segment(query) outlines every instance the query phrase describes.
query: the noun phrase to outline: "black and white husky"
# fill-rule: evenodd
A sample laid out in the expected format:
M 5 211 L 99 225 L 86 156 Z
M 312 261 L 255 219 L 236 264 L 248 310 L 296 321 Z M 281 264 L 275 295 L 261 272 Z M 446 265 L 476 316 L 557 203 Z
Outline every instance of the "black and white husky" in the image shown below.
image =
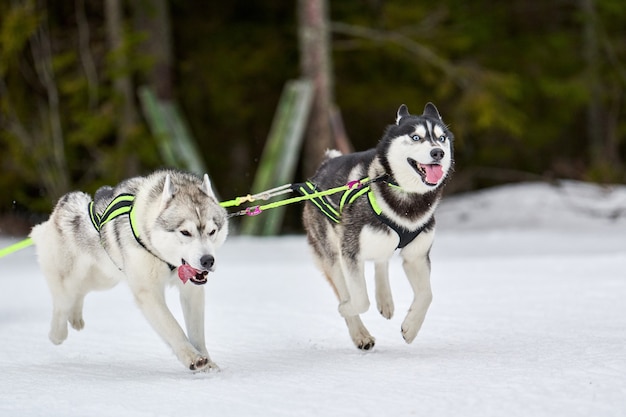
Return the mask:
M 395 250 L 400 249 L 404 270 L 414 293 L 413 301 L 400 329 L 406 343 L 411 343 L 421 327 L 432 298 L 429 253 L 434 238 L 435 226 L 434 213 L 442 195 L 443 187 L 453 170 L 453 137 L 433 103 L 427 103 L 422 115 L 410 115 L 405 104 L 399 107 L 395 124 L 388 126 L 377 147 L 367 151 L 343 155 L 336 151 L 328 151 L 327 157 L 308 184 L 318 190 L 326 190 L 346 184 L 353 186 L 350 190 L 308 202 L 304 207 L 303 220 L 308 238 L 318 265 L 332 286 L 339 300 L 339 311 L 346 321 L 351 338 L 359 349 L 370 350 L 376 342 L 362 322 L 359 315 L 367 311 L 370 305 L 364 273 L 364 261 L 373 261 L 375 265 L 376 303 L 381 315 L 389 320 L 395 312 L 388 277 L 388 262 Z
M 115 187 L 103 187 L 97 191 L 94 198 L 83 192 L 71 192 L 61 198 L 47 221 L 33 228 L 31 235 L 36 244 L 39 261 L 52 295 L 53 312 L 49 337 L 54 344 L 61 344 L 68 337 L 68 321 L 75 330 L 81 330 L 84 326 L 82 310 L 84 298 L 90 291 L 110 289 L 123 279 L 127 282 L 134 295 L 136 302 L 148 321 L 185 366 L 193 370 L 205 370 L 217 367 L 209 357 L 205 344 L 204 325 L 204 294 L 202 284 L 206 283 L 208 272 L 215 269 L 215 251 L 225 240 L 228 232 L 227 213 L 216 201 L 208 176 L 201 179 L 194 175 L 178 171 L 162 170 L 145 177 L 137 177 L 126 180 Z M 166 284 L 179 287 L 182 309 L 187 331 L 186 335 L 167 306 L 164 291 Z

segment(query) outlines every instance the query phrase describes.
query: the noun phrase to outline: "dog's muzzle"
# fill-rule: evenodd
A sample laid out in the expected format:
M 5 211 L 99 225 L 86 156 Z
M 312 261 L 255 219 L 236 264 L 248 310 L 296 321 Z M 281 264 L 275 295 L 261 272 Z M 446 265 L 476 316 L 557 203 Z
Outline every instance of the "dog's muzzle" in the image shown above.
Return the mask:
M 197 285 L 201 285 L 206 284 L 207 280 L 207 276 L 210 268 L 213 268 L 214 260 L 213 256 L 206 255 L 202 257 L 201 262 L 205 268 L 205 264 L 210 266 L 207 268 L 202 270 L 198 270 L 189 265 L 184 259 L 180 259 L 182 264 L 178 267 L 178 275 L 182 282 L 186 283 L 188 280 Z
M 415 160 L 411 158 L 407 158 L 407 161 L 412 168 L 420 175 L 424 183 L 430 186 L 434 186 L 438 184 L 441 179 L 444 175 L 443 168 L 439 163 L 425 164 L 419 163 Z

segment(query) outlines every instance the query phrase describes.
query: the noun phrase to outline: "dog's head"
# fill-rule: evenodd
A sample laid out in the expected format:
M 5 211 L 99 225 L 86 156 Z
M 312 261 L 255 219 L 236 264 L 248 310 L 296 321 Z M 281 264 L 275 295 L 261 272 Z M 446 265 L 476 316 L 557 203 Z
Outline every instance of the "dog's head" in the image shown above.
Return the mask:
M 443 185 L 450 174 L 453 166 L 453 135 L 442 119 L 436 107 L 431 103 L 427 103 L 422 115 L 410 115 L 406 105 L 401 105 L 397 113 L 396 124 L 388 126 L 386 131 L 377 148 L 378 156 L 385 170 L 397 183 L 401 188 L 408 192 L 425 193 L 431 191 Z
M 213 192 L 209 178 L 206 173 L 202 182 L 196 177 L 189 174 L 174 173 L 166 175 L 162 183 L 163 187 L 159 201 L 154 203 L 160 205 L 160 210 L 152 230 L 150 243 L 167 262 L 173 265 L 178 265 L 178 276 L 184 282 L 190 280 L 195 284 L 204 284 L 207 280 L 207 274 L 215 269 L 215 250 L 222 245 L 228 234 L 227 212 L 219 204 Z

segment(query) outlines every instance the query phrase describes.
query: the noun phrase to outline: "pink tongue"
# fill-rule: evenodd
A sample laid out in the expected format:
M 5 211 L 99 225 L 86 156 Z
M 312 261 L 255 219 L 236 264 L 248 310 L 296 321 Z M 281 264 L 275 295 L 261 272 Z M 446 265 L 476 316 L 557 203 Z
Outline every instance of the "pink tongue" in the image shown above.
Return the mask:
M 442 177 L 443 173 L 442 166 L 437 164 L 433 164 L 429 165 L 422 165 L 426 173 L 426 181 L 431 184 L 437 184 Z
M 191 278 L 196 276 L 199 272 L 188 264 L 185 264 L 178 267 L 178 275 L 182 282 L 185 283 Z

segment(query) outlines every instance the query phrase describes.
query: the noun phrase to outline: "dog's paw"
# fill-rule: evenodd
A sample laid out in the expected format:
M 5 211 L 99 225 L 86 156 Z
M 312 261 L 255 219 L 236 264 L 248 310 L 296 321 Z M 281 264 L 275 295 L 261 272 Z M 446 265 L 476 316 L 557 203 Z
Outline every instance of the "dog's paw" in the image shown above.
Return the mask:
M 383 317 L 387 319 L 391 319 L 393 317 L 394 311 L 394 305 L 393 301 L 389 301 L 389 302 L 380 300 L 382 301 L 377 301 L 377 306 L 380 313 Z
M 70 319 L 70 324 L 75 330 L 79 331 L 83 329 L 85 325 L 84 321 L 82 317 L 75 317 Z
M 404 339 L 407 344 L 408 344 L 412 343 L 416 336 L 418 331 L 410 326 L 403 324 L 401 328 L 401 332 Z
M 48 336 L 50 341 L 55 345 L 59 345 L 67 339 L 68 335 L 68 328 L 67 323 L 64 319 L 62 320 L 53 320 Z
M 67 328 L 65 328 L 65 331 L 55 331 L 51 330 L 48 336 L 50 341 L 55 345 L 59 345 L 63 343 L 67 338 L 68 335 Z
M 401 332 L 404 339 L 407 344 L 411 344 L 416 337 L 421 327 L 423 321 L 419 321 L 417 322 L 413 321 L 409 321 L 407 317 L 402 324 L 401 328 Z
M 198 357 L 189 365 L 189 369 L 193 371 L 219 371 L 219 367 L 207 357 Z
M 372 350 L 375 345 L 375 338 L 371 336 L 366 336 L 364 337 L 358 338 L 354 340 L 355 345 L 358 349 L 366 351 Z
M 346 324 L 347 324 L 350 336 L 353 342 L 358 349 L 366 351 L 370 350 L 374 347 L 375 343 L 375 338 L 371 335 L 367 329 L 363 324 L 359 316 L 354 316 L 346 319 Z
M 410 310 L 408 313 L 401 326 L 401 332 L 404 339 L 408 344 L 412 343 L 421 328 L 425 318 L 425 311 L 421 313 L 417 310 Z
M 392 319 L 394 312 L 394 304 L 392 296 L 387 279 L 378 279 L 380 275 L 377 275 L 376 288 L 376 302 L 378 310 L 383 317 L 387 319 Z

